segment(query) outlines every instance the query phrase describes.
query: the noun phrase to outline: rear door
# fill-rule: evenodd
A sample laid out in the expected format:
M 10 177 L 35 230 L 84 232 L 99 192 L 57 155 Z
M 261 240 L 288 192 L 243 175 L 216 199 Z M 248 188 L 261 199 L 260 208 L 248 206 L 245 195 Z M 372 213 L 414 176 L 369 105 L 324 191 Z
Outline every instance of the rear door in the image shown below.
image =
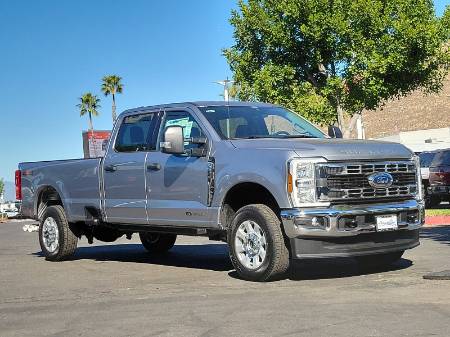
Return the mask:
M 149 223 L 157 225 L 190 226 L 210 226 L 212 217 L 208 207 L 208 157 L 196 157 L 185 155 L 166 154 L 160 151 L 150 153 L 147 159 L 148 209 Z M 160 133 L 160 142 L 162 140 L 165 127 L 178 125 L 183 127 L 185 140 L 194 137 L 207 137 L 204 129 L 189 110 L 176 109 L 165 111 Z M 207 145 L 191 144 L 186 141 L 185 145 L 186 149 L 193 148 Z
M 156 131 L 159 119 L 158 111 L 147 112 L 128 116 L 123 118 L 115 140 L 112 144 L 105 158 L 103 166 L 105 208 L 106 220 L 113 223 L 147 224 L 146 175 L 145 173 L 146 169 L 145 164 L 148 154 L 156 149 Z

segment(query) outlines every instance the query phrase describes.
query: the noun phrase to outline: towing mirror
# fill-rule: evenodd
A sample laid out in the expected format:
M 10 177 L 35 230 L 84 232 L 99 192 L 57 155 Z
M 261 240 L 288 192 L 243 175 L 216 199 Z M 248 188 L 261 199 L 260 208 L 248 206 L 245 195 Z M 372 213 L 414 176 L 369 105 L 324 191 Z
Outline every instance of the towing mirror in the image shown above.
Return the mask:
M 184 137 L 183 128 L 180 126 L 170 126 L 165 129 L 164 136 L 164 141 L 160 145 L 162 149 L 162 152 L 170 154 L 185 154 L 184 143 Z
M 340 128 L 336 126 L 331 125 L 329 126 L 328 127 L 328 135 L 332 138 L 343 138 L 343 136 L 342 132 Z

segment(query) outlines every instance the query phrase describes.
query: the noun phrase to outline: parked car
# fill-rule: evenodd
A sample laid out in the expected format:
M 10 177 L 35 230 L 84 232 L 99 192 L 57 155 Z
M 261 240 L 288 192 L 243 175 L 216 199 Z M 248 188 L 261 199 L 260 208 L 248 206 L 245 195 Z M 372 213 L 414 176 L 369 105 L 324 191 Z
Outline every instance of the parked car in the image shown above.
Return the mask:
M 243 279 L 262 281 L 278 278 L 289 268 L 290 259 L 344 257 L 355 257 L 360 264 L 389 264 L 399 259 L 405 250 L 419 245 L 419 229 L 425 220 L 419 159 L 402 144 L 372 141 L 332 139 L 302 117 L 279 106 L 252 102 L 199 102 L 172 104 L 139 108 L 126 111 L 117 119 L 104 158 L 21 163 L 16 174 L 17 199 L 22 200 L 22 214 L 40 220 L 39 241 L 46 259 L 55 261 L 69 258 L 76 250 L 78 239 L 84 235 L 88 240 L 113 241 L 125 234 L 129 239 L 133 233 L 138 233 L 144 247 L 151 253 L 164 253 L 174 245 L 177 235 L 199 235 L 228 242 L 231 262 Z M 333 135 L 341 135 L 335 127 L 330 129 Z
M 450 149 L 442 150 L 437 152 L 429 168 L 430 172 L 429 180 L 430 184 L 428 188 L 428 193 L 433 204 L 436 205 L 443 201 L 450 201 Z
M 436 153 L 436 151 L 423 151 L 425 152 L 418 153 L 418 154 L 420 161 L 420 167 L 422 180 L 424 191 L 425 206 L 428 207 L 426 208 L 436 206 L 436 202 L 438 203 L 440 202 L 437 202 L 436 198 L 431 197 L 428 193 L 429 181 L 429 168 L 434 157 Z

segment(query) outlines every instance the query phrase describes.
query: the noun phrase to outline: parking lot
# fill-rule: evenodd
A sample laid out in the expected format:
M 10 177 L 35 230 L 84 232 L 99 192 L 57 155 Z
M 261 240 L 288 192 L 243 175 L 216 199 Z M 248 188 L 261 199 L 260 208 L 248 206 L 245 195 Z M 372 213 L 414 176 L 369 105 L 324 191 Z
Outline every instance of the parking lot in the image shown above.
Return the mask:
M 424 228 L 422 232 L 422 246 L 406 253 L 401 261 L 389 269 L 361 271 L 352 260 L 330 261 L 313 261 L 297 263 L 286 280 L 269 283 L 254 283 L 242 281 L 236 277 L 229 260 L 226 245 L 201 238 L 180 237 L 173 251 L 163 257 L 149 257 L 135 236 L 131 241 L 124 239 L 110 245 L 88 245 L 84 239 L 74 259 L 70 261 L 55 263 L 45 261 L 41 254 L 36 233 L 26 233 L 22 231 L 23 222 L 0 223 L 0 336 L 220 336 L 448 336 L 450 328 L 450 281 L 437 281 L 425 280 L 421 277 L 428 272 L 450 269 L 450 227 Z

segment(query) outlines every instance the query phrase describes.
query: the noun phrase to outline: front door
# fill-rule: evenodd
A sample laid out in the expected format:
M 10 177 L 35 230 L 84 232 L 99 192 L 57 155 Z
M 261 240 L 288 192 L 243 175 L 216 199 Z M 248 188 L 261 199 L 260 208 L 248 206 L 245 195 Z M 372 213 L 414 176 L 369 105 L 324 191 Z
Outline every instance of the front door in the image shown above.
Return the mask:
M 154 131 L 158 122 L 158 111 L 153 112 L 148 112 L 124 117 L 117 134 L 115 142 L 111 145 L 105 158 L 103 166 L 105 209 L 106 221 L 113 223 L 147 224 L 147 210 L 145 162 L 148 154 L 155 149 L 156 140 Z
M 196 157 L 185 155 L 173 155 L 158 151 L 150 153 L 147 159 L 148 209 L 149 223 L 157 225 L 190 226 L 208 227 L 213 223 L 208 208 L 208 157 Z M 162 140 L 165 127 L 178 125 L 183 127 L 185 140 L 194 137 L 206 137 L 202 127 L 188 110 L 170 110 L 165 112 L 160 133 L 160 140 Z M 185 144 L 186 149 L 207 145 L 190 144 L 187 140 Z

